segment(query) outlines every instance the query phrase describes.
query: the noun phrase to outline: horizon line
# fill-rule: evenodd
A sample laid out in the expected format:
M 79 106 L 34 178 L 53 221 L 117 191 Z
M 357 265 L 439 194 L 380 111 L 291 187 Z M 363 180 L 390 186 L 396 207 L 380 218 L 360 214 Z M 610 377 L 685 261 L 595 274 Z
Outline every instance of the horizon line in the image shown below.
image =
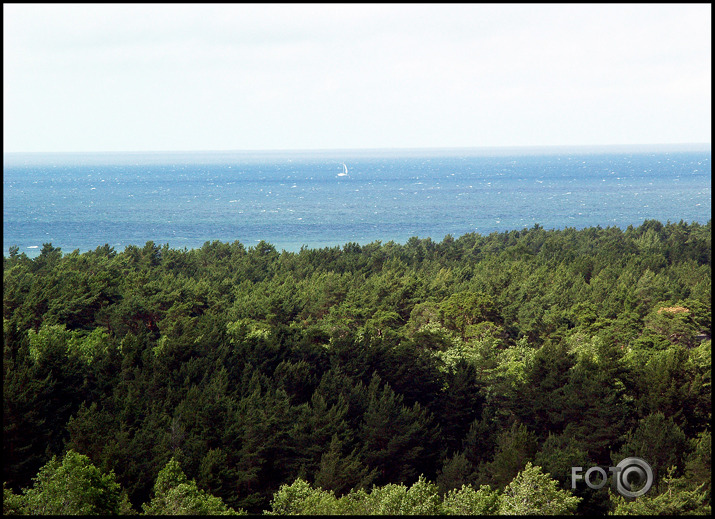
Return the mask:
M 483 146 L 433 146 L 411 147 L 366 147 L 344 148 L 270 148 L 258 149 L 254 148 L 218 149 L 180 149 L 124 150 L 75 150 L 53 151 L 3 151 L 3 155 L 24 154 L 115 154 L 119 153 L 134 154 L 147 153 L 151 154 L 162 153 L 276 153 L 299 152 L 368 152 L 405 151 L 410 152 L 430 150 L 458 151 L 462 150 L 489 151 L 562 149 L 591 149 L 618 148 L 622 149 L 639 148 L 646 148 L 650 149 L 661 147 L 666 148 L 691 147 L 711 148 L 711 142 L 673 142 L 671 143 L 644 143 L 622 144 L 557 144 L 535 145 L 505 145 Z

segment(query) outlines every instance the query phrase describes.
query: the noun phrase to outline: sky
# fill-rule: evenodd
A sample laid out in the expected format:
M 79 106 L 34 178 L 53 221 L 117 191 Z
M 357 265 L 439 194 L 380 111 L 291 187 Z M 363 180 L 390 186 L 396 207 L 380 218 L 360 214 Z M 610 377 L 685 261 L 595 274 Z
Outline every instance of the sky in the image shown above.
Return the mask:
M 4 152 L 54 152 L 343 149 L 662 144 L 711 142 L 711 4 L 11 4 L 3 4 L 3 84 Z

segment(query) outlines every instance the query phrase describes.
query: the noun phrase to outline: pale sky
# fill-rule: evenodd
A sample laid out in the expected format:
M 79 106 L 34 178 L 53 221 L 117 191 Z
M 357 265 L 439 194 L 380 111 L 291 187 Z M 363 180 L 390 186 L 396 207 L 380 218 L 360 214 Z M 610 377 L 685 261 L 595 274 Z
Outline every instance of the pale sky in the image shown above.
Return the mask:
M 711 143 L 711 4 L 697 4 L 213 4 L 3 4 L 3 34 L 4 152 L 336 149 L 700 143 Z

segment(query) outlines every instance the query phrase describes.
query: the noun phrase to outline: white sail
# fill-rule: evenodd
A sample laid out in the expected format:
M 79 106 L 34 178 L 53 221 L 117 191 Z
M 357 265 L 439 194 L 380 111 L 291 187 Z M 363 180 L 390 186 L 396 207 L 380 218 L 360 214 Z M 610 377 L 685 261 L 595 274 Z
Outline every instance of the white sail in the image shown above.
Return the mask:
M 348 169 L 345 163 L 343 163 L 344 168 L 343 172 L 338 174 L 338 176 L 347 176 L 348 174 Z

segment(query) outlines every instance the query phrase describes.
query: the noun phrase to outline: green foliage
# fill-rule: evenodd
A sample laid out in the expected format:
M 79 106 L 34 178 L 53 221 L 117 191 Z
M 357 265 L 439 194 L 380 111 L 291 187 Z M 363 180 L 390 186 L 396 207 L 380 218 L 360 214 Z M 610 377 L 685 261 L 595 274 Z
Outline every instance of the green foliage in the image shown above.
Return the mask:
M 28 330 L 29 344 L 29 352 L 30 356 L 34 361 L 38 361 L 41 356 L 50 355 L 55 352 L 62 354 L 66 354 L 68 350 L 67 343 L 72 336 L 71 332 L 67 331 L 64 325 L 44 325 L 39 331 L 32 329 Z
M 704 490 L 710 494 L 711 488 L 711 456 L 711 452 L 712 444 L 710 431 L 703 431 L 690 441 L 692 449 L 685 462 L 685 475 L 687 479 L 697 485 L 702 485 Z
M 380 487 L 374 487 L 366 501 L 366 507 L 369 515 L 435 515 L 441 513 L 441 500 L 436 486 L 421 476 L 412 486 L 408 487 L 402 484 L 390 484 Z
M 309 483 L 299 478 L 290 485 L 282 485 L 271 502 L 271 510 L 266 513 L 278 515 L 433 515 L 442 513 L 442 503 L 435 485 L 420 476 L 416 482 L 410 487 L 400 484 L 389 484 L 382 486 L 374 486 L 369 494 L 362 489 L 351 492 L 337 499 L 333 492 L 311 487 Z M 457 497 L 454 503 L 476 503 L 478 499 L 467 500 Z
M 589 465 L 586 453 L 578 442 L 566 435 L 555 435 L 550 433 L 546 440 L 542 445 L 541 450 L 534 456 L 534 463 L 560 483 L 562 487 L 567 488 L 571 481 L 571 468 L 579 466 L 583 467 Z
M 114 473 L 104 474 L 92 464 L 87 457 L 70 450 L 61 461 L 55 457 L 42 467 L 34 481 L 34 486 L 24 492 L 25 509 L 28 514 L 35 515 L 114 515 L 127 512 L 119 483 L 116 481 Z
M 102 474 L 115 474 L 135 509 L 212 513 L 242 509 L 258 514 L 268 509 L 284 485 L 296 485 L 276 505 L 329 513 L 370 514 L 380 510 L 497 513 L 503 491 L 531 462 L 568 490 L 571 466 L 607 466 L 627 455 L 639 455 L 662 471 L 674 464 L 681 491 L 706 493 L 701 507 L 710 504 L 711 339 L 711 225 L 646 221 L 640 227 L 546 230 L 541 227 L 434 241 L 412 237 L 405 245 L 377 242 L 280 253 L 264 241 L 253 247 L 215 241 L 193 250 L 176 250 L 150 242 L 115 252 L 108 244 L 89 252 L 64 254 L 48 243 L 34 260 L 14 249 L 4 261 L 3 304 L 3 453 L 6 504 L 14 509 L 27 504 L 24 492 L 44 465 L 72 450 L 88 456 Z M 607 513 L 607 489 L 596 491 L 578 487 L 578 514 Z M 154 480 L 172 458 L 183 470 L 163 472 L 158 496 Z
M 591 345 L 585 350 L 569 373 L 569 381 L 564 387 L 564 433 L 573 436 L 586 450 L 590 458 L 598 463 L 607 464 L 609 451 L 623 439 L 633 414 L 632 397 L 627 390 L 628 378 L 621 362 L 622 350 L 600 339 L 591 341 Z
M 635 456 L 646 460 L 653 470 L 656 483 L 667 468 L 671 466 L 683 467 L 683 459 L 687 444 L 686 436 L 680 428 L 674 422 L 672 418 L 667 418 L 661 413 L 654 413 L 640 420 L 638 426 L 627 435 L 626 440 L 620 451 L 612 454 L 613 466 L 626 457 Z
M 709 423 L 711 410 L 710 379 L 711 352 L 704 350 L 708 346 L 704 344 L 697 348 L 690 350 L 678 345 L 653 353 L 646 364 L 636 368 L 638 376 L 636 386 L 640 397 L 636 403 L 642 416 L 659 412 L 673 419 L 684 430 L 691 434 L 700 430 Z
M 528 372 L 532 369 L 532 365 L 536 350 L 528 344 L 526 338 L 522 338 L 512 345 L 500 351 L 497 356 L 497 365 L 492 375 L 496 386 L 502 388 L 502 392 L 506 395 L 510 396 L 519 391 L 526 382 Z
M 700 486 L 694 487 L 683 478 L 675 478 L 673 474 L 674 470 L 670 470 L 664 478 L 664 487 L 662 491 L 654 495 L 650 492 L 636 499 L 628 500 L 621 496 L 615 494 L 609 490 L 611 501 L 614 506 L 613 515 L 711 515 L 711 507 L 708 493 Z
M 573 496 L 568 490 L 559 490 L 557 480 L 549 478 L 547 474 L 543 474 L 539 466 L 534 466 L 529 462 L 525 467 L 506 487 L 500 499 L 499 514 L 508 515 L 564 515 L 573 514 L 581 498 Z
M 244 515 L 244 511 L 237 512 L 226 506 L 220 498 L 213 496 L 198 488 L 194 480 L 188 481 L 184 473 L 175 458 L 172 458 L 158 474 L 154 488 L 154 495 L 151 501 L 143 505 L 144 513 L 148 515 Z
M 497 515 L 500 504 L 500 494 L 496 491 L 492 490 L 489 485 L 483 485 L 477 491 L 471 485 L 463 485 L 458 489 L 453 489 L 446 493 L 443 500 L 442 508 L 444 513 L 448 515 Z
M 26 501 L 24 496 L 13 493 L 11 489 L 7 488 L 5 481 L 3 484 L 3 515 L 21 515 L 25 513 Z
M 693 312 L 689 308 L 685 306 L 688 302 L 679 301 L 673 305 L 669 305 L 664 302 L 658 303 L 655 309 L 644 317 L 644 321 L 645 329 L 648 331 L 668 339 L 671 343 L 691 347 L 695 346 L 697 341 L 696 335 L 700 328 L 693 316 Z
M 469 460 L 464 452 L 460 452 L 445 460 L 441 470 L 437 476 L 436 481 L 441 493 L 444 493 L 473 482 L 476 478 L 475 467 Z
M 402 396 L 397 394 L 386 384 L 380 389 L 380 379 L 375 373 L 367 390 L 367 405 L 360 431 L 363 448 L 362 454 L 367 466 L 378 470 L 377 484 L 384 484 L 390 481 L 409 481 L 414 479 L 420 471 L 429 467 L 436 454 L 436 444 L 438 440 L 438 430 L 430 413 L 416 403 L 411 407 L 404 406 Z M 401 461 L 397 465 L 392 462 L 396 459 Z
M 343 443 L 335 433 L 332 438 L 327 451 L 322 454 L 319 467 L 315 475 L 315 484 L 323 489 L 333 490 L 340 495 L 352 489 L 365 488 L 375 479 L 376 470 L 368 471 L 367 467 L 362 463 L 355 448 L 348 454 L 343 453 Z
M 271 510 L 266 514 L 273 515 L 335 515 L 338 511 L 338 500 L 331 491 L 324 491 L 319 488 L 314 489 L 308 482 L 298 478 L 290 485 L 282 485 L 275 494 L 271 502 Z
M 48 325 L 45 322 L 37 332 L 33 329 L 28 330 L 30 357 L 37 362 L 41 357 L 56 354 L 72 355 L 79 357 L 86 363 L 91 363 L 94 358 L 107 354 L 109 337 L 105 332 L 98 328 L 87 334 L 67 330 L 64 324 L 56 325 Z
M 495 455 L 492 461 L 482 466 L 482 475 L 480 479 L 487 481 L 498 488 L 502 488 L 513 480 L 535 454 L 537 449 L 537 444 L 534 435 L 522 424 L 514 422 L 510 429 L 502 431 L 497 438 Z
M 270 336 L 270 327 L 263 323 L 252 320 L 253 319 L 244 318 L 236 321 L 228 323 L 227 330 L 231 338 L 230 342 L 237 342 L 243 339 L 260 339 L 267 340 Z

